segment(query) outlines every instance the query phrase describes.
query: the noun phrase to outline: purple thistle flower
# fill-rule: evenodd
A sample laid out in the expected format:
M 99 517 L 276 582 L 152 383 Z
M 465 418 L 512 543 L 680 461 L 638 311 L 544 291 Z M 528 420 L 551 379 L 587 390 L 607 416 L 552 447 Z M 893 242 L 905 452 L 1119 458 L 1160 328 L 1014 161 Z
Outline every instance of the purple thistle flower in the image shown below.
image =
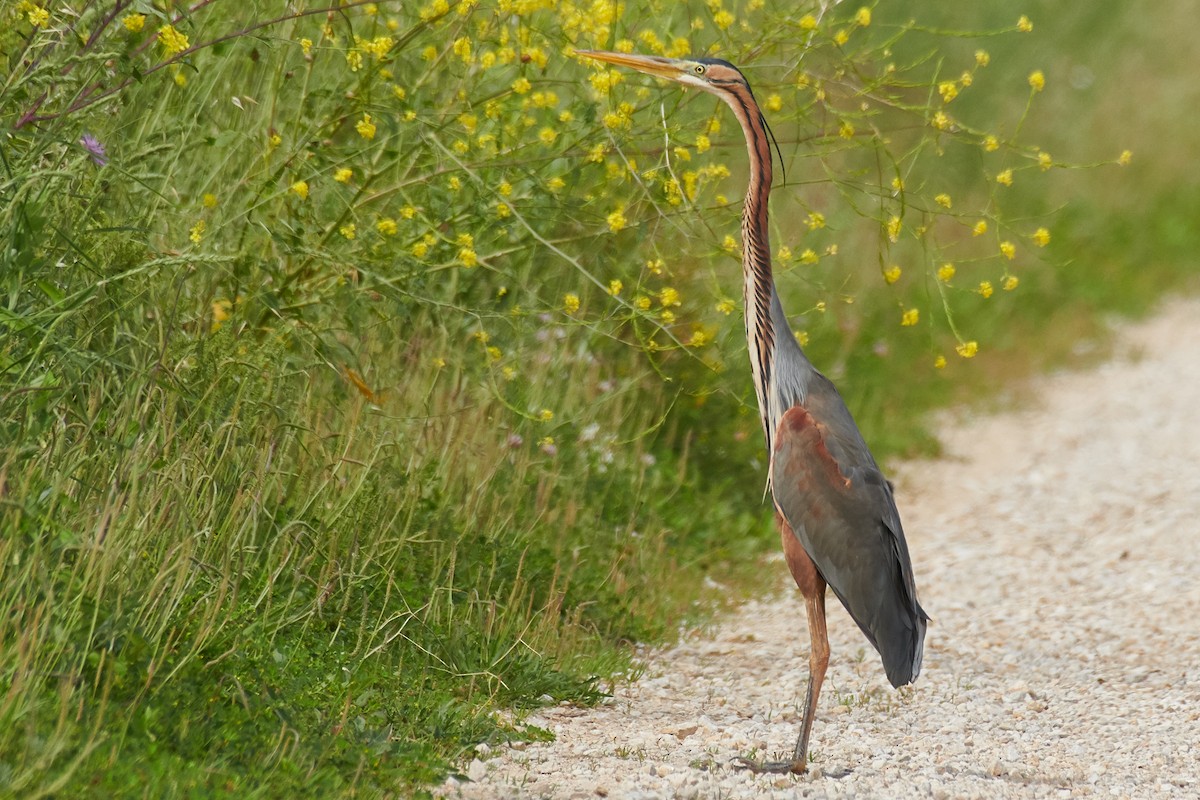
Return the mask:
M 99 166 L 105 166 L 108 162 L 105 147 L 97 138 L 88 133 L 84 133 L 79 140 L 80 145 L 91 154 L 91 158 L 94 163 Z

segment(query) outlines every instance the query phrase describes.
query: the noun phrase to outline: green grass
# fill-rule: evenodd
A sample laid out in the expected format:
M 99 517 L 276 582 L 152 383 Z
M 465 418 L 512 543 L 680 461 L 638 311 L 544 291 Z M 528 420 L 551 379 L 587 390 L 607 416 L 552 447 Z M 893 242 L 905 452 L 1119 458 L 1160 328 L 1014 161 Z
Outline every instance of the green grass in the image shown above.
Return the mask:
M 587 93 L 587 70 L 558 52 L 580 34 L 566 9 L 513 19 L 484 9 L 438 16 L 387 4 L 334 15 L 328 37 L 323 14 L 247 29 L 278 11 L 273 4 L 205 5 L 176 23 L 195 44 L 234 34 L 171 65 L 150 35 L 168 20 L 148 5 L 142 33 L 105 20 L 111 3 L 37 29 L 10 15 L 0 50 L 0 230 L 0 796 L 197 797 L 387 796 L 417 794 L 462 764 L 477 743 L 546 738 L 523 714 L 547 702 L 591 703 L 638 668 L 631 642 L 663 642 L 739 598 L 775 585 L 760 560 L 777 542 L 762 494 L 765 470 L 739 320 L 712 307 L 740 292 L 737 260 L 722 247 L 736 220 L 745 153 L 724 108 L 632 78 L 599 103 Z M 936 453 L 925 412 L 952 402 L 1008 402 L 1005 390 L 1033 371 L 1077 362 L 1079 340 L 1103 341 L 1105 315 L 1145 313 L 1165 292 L 1195 288 L 1200 187 L 1186 178 L 1187 131 L 1150 161 L 1159 138 L 1136 124 L 1080 137 L 1075 121 L 1121 109 L 1115 88 L 1148 67 L 1123 57 L 1092 65 L 1094 89 L 1068 91 L 1052 58 L 1081 60 L 1107 40 L 1135 51 L 1157 27 L 1047 5 L 1032 35 L 987 38 L 993 65 L 950 108 L 973 125 L 1011 126 L 1024 114 L 1029 69 L 1046 68 L 1048 84 L 1022 134 L 1068 162 L 1111 161 L 1124 146 L 1136 151 L 1131 167 L 1021 172 L 1008 195 L 983 179 L 997 167 L 964 136 L 943 141 L 911 122 L 929 85 L 902 90 L 863 71 L 860 84 L 916 107 L 860 114 L 842 68 L 879 66 L 883 46 L 915 9 L 882 5 L 844 53 L 820 38 L 804 64 L 829 87 L 829 109 L 795 84 L 791 9 L 767 9 L 758 32 L 707 25 L 692 36 L 744 63 L 762 98 L 779 92 L 785 109 L 771 116 L 789 167 L 772 198 L 776 244 L 821 252 L 818 264 L 780 263 L 780 285 L 815 362 L 834 376 L 879 456 Z M 985 300 L 972 290 L 978 279 L 998 280 L 1010 266 L 953 225 L 985 213 L 999 238 L 1050 225 L 1054 239 L 1042 252 L 1020 237 L 1019 290 Z M 958 75 L 981 42 L 915 34 L 894 45 L 896 59 Z M 948 304 L 963 337 L 982 343 L 976 360 L 959 360 L 931 268 L 948 257 L 961 267 Z M 903 167 L 911 210 L 895 246 L 884 237 L 893 164 Z M 661 19 L 660 36 L 687 34 L 693 13 L 651 2 L 625 16 Z M 345 50 L 352 38 L 394 37 L 388 57 L 351 70 Z M 665 171 L 690 166 L 702 174 L 695 200 L 674 205 Z M 512 46 L 512 59 L 485 73 L 468 70 L 452 43 L 466 38 L 474 58 Z M 1157 47 L 1154 69 L 1170 98 L 1187 91 L 1186 70 L 1169 70 L 1171 47 Z M 838 136 L 839 119 L 892 131 L 892 142 Z M 602 117 L 624 100 L 634 104 L 629 131 L 604 129 Z M 923 209 L 935 191 L 953 193 L 956 211 L 942 217 Z M 85 132 L 106 144 L 108 165 L 96 165 L 78 142 Z M 714 114 L 723 122 L 706 154 L 692 143 Z M 878 275 L 883 264 L 903 264 L 905 279 L 890 287 Z M 900 310 L 920 307 L 922 325 L 900 328 Z M 923 219 L 946 233 L 941 240 L 913 234 Z M 108 31 L 91 47 L 77 45 L 79 32 Z M 658 177 L 629 178 L 628 158 Z M 978 25 L 1011 26 L 1008 9 Z M 812 210 L 826 215 L 826 228 L 803 225 Z M 1167 120 L 1168 107 L 1146 106 L 1147 119 Z M 358 132 L 366 114 L 378 128 L 372 140 Z M 624 230 L 610 230 L 614 209 L 628 217 Z M 119 90 L 93 106 L 96 85 Z M 1022 161 L 1016 144 L 995 156 Z

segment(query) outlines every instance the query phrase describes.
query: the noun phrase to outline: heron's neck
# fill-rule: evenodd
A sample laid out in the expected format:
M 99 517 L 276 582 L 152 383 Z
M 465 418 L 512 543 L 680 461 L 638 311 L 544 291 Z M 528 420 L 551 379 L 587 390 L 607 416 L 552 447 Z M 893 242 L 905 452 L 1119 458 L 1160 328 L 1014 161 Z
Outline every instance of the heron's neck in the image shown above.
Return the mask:
M 747 143 L 750 169 L 749 184 L 743 210 L 742 233 L 745 315 L 747 339 L 753 379 L 765 434 L 769 445 L 772 433 L 769 418 L 769 391 L 774 375 L 775 336 L 779 333 L 786 336 L 786 331 L 776 332 L 771 307 L 778 304 L 771 263 L 768 218 L 768 198 L 772 181 L 772 169 L 769 137 L 757 105 L 748 89 L 741 89 L 736 93 L 724 97 L 742 126 Z

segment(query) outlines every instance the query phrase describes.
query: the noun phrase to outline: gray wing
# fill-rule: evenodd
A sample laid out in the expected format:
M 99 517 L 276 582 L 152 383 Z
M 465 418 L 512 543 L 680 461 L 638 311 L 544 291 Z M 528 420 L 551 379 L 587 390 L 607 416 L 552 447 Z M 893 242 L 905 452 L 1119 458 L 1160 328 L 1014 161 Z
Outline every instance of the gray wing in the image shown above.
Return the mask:
M 881 656 L 889 681 L 896 687 L 912 682 L 919 674 L 927 616 L 917 601 L 909 553 L 890 488 L 855 428 L 836 432 L 800 405 L 785 412 L 775 435 L 771 483 L 775 504 L 828 584 Z

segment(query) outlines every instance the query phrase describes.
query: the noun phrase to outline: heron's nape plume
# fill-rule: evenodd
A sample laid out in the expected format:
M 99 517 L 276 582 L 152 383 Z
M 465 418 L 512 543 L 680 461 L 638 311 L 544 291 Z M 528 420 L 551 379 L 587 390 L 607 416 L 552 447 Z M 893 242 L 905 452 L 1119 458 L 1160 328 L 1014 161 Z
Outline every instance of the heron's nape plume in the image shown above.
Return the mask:
M 791 761 L 765 763 L 744 761 L 742 765 L 755 770 L 805 772 L 807 765 L 809 736 L 829 658 L 825 613 L 826 587 L 832 590 L 881 657 L 885 672 L 893 687 L 911 683 L 919 675 L 928 618 L 918 601 L 909 552 L 890 483 L 885 479 L 834 384 L 812 365 L 793 335 L 774 282 L 770 252 L 768 198 L 773 178 L 772 143 L 782 165 L 782 156 L 745 76 L 731 62 L 710 58 L 680 59 L 579 49 L 582 57 L 636 70 L 714 94 L 729 106 L 744 132 L 750 168 L 742 222 L 742 257 L 746 334 L 752 377 L 769 458 L 768 478 L 788 567 L 805 601 L 810 635 L 809 680 L 799 738 Z

